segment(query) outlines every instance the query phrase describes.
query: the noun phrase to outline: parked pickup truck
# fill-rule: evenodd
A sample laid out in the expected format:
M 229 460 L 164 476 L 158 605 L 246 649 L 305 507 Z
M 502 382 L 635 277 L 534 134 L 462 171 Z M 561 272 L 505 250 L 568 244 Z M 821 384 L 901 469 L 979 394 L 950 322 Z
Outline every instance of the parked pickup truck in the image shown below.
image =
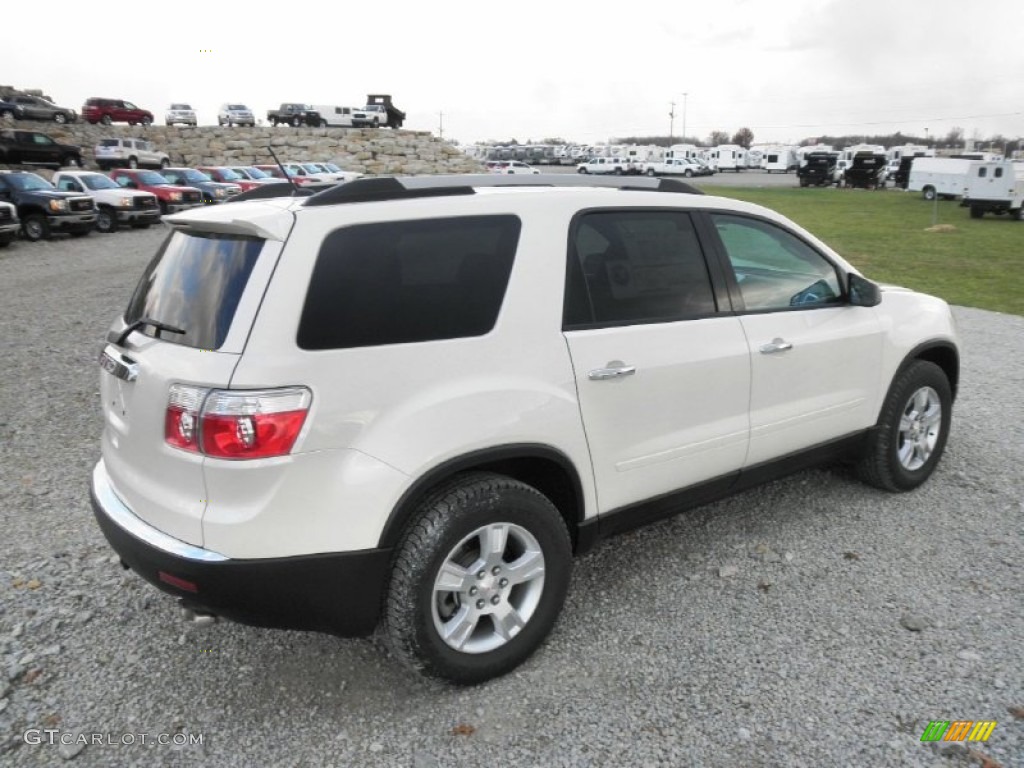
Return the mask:
M 648 176 L 679 175 L 687 177 L 710 175 L 715 172 L 708 167 L 684 158 L 675 158 L 660 162 L 650 162 L 640 163 L 639 172 Z
M 314 127 L 321 126 L 321 116 L 311 105 L 299 103 L 282 103 L 278 109 L 267 111 L 267 121 L 275 126 L 284 124 L 299 127 L 305 125 Z
M 157 198 L 154 194 L 137 190 L 123 188 L 106 175 L 91 171 L 59 171 L 52 177 L 52 183 L 61 191 L 84 194 L 92 197 L 97 209 L 96 230 L 105 233 L 111 233 L 117 230 L 120 224 L 128 224 L 132 227 L 144 229 L 160 219 L 160 209 Z
M 37 165 L 58 168 L 64 166 L 80 167 L 82 163 L 81 147 L 77 146 L 60 144 L 46 134 L 35 131 L 0 129 L 0 163 L 14 165 Z
M 31 242 L 47 238 L 54 231 L 67 232 L 74 236 L 88 235 L 96 223 L 97 214 L 93 200 L 89 196 L 59 191 L 50 183 L 35 173 L 0 171 L 0 199 L 16 206 L 21 221 L 24 237 Z
M 13 204 L 6 202 L 0 202 L 0 248 L 8 246 L 15 239 L 20 228 L 20 221 L 17 214 L 17 209 Z

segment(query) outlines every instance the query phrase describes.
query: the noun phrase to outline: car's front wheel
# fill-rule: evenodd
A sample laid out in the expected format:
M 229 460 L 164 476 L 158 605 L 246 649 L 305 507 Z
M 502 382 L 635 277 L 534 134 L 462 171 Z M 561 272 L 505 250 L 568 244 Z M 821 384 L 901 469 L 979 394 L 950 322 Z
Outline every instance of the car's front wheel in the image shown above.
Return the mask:
M 891 385 L 876 426 L 870 435 L 865 453 L 858 466 L 858 473 L 864 481 L 876 487 L 895 492 L 912 490 L 928 479 L 943 453 L 951 423 L 952 389 L 945 372 L 936 364 L 925 360 L 915 360 L 901 370 Z
M 117 214 L 109 208 L 102 207 L 97 210 L 97 217 L 95 225 L 98 232 L 105 233 L 114 233 L 118 228 Z
M 506 673 L 527 659 L 550 632 L 560 612 L 568 588 L 572 556 L 569 535 L 560 513 L 546 497 L 522 482 L 497 474 L 469 473 L 457 477 L 435 490 L 424 500 L 397 547 L 385 605 L 383 631 L 392 651 L 400 660 L 425 675 L 439 677 L 458 684 L 474 684 Z
M 22 218 L 22 230 L 26 240 L 33 242 L 48 238 L 50 235 L 50 226 L 45 216 L 41 214 L 30 214 Z

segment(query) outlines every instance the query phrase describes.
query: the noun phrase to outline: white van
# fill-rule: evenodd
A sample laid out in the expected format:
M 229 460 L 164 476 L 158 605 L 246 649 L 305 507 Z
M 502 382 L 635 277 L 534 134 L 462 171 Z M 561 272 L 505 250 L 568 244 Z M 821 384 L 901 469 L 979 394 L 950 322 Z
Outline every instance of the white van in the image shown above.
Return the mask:
M 925 200 L 932 200 L 938 197 L 952 198 L 962 196 L 965 191 L 971 166 L 973 160 L 958 158 L 940 158 L 918 157 L 913 160 L 911 167 L 907 190 L 911 192 L 921 192 Z

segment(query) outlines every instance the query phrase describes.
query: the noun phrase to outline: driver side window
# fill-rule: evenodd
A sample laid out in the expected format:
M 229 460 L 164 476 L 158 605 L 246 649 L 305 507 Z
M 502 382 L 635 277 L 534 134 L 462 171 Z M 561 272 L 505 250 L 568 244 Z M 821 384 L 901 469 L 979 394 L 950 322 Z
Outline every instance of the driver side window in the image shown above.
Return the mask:
M 731 264 L 747 311 L 766 311 L 834 305 L 843 301 L 839 278 L 836 269 L 823 255 L 784 229 L 765 221 L 724 214 L 713 214 L 712 218 Z

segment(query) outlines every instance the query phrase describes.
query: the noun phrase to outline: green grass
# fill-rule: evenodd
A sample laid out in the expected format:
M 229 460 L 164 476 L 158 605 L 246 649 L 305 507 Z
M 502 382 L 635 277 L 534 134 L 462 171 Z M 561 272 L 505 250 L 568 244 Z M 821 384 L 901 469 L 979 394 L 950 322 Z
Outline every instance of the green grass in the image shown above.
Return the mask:
M 986 215 L 982 220 L 971 219 L 967 210 L 954 201 L 938 201 L 937 224 L 953 225 L 954 231 L 926 232 L 933 224 L 935 203 L 926 201 L 917 193 L 839 189 L 802 189 L 794 188 L 756 188 L 706 187 L 705 192 L 760 204 L 778 211 L 812 232 L 873 280 L 884 283 L 893 283 L 938 296 L 953 304 L 1024 315 L 1024 222 L 1005 216 Z

